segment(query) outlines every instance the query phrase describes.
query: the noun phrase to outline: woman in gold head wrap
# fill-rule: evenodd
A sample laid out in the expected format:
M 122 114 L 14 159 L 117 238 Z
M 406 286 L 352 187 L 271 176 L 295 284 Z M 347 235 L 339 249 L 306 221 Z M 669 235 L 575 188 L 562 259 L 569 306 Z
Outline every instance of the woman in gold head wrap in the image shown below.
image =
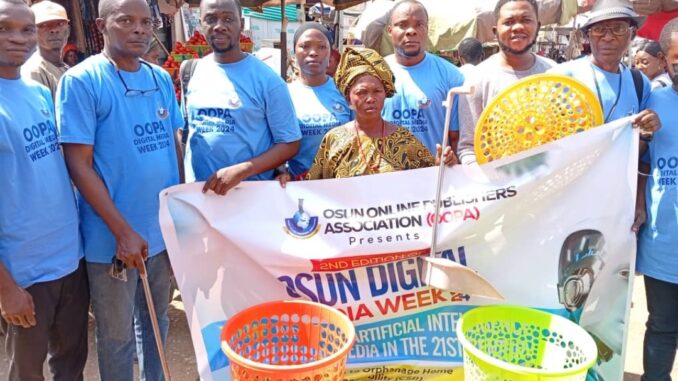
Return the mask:
M 381 116 L 385 98 L 393 96 L 395 91 L 393 74 L 384 59 L 374 50 L 347 48 L 340 61 L 335 77 L 338 89 L 345 96 L 350 107 L 355 114 L 355 120 L 329 131 L 324 137 L 306 179 L 320 179 L 349 177 L 433 166 L 436 161 L 426 147 L 408 130 L 385 121 Z M 445 158 L 452 158 L 447 148 Z

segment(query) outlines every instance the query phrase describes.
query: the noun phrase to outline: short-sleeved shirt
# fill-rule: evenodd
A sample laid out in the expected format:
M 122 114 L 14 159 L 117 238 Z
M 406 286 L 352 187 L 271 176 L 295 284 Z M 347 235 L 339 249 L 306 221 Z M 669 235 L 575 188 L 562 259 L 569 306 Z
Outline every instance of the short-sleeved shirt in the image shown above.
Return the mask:
M 274 144 L 295 142 L 301 139 L 301 134 L 287 86 L 268 66 L 254 56 L 247 54 L 245 58 L 235 63 L 223 64 L 217 63 L 212 55 L 206 56 L 197 63 L 194 73 L 188 85 L 186 94 L 189 122 L 189 133 L 184 164 L 187 182 L 208 180 L 209 176 L 219 169 L 240 163 L 261 155 L 269 150 Z M 247 180 L 269 180 L 273 178 L 273 170 L 254 175 Z
M 392 97 L 386 99 L 382 113 L 383 118 L 392 123 L 406 128 L 416 136 L 432 153 L 436 153 L 436 144 L 441 144 L 444 127 L 446 110 L 443 105 L 451 88 L 463 85 L 465 79 L 456 66 L 445 60 L 432 54 L 426 53 L 424 59 L 418 64 L 411 66 L 404 66 L 397 63 L 395 55 L 390 55 L 384 58 L 393 72 L 395 77 L 396 94 Z M 450 132 L 459 130 L 457 107 L 457 102 L 455 97 L 451 119 Z
M 554 66 L 549 72 L 570 76 L 584 83 L 598 98 L 601 103 L 605 123 L 635 114 L 645 109 L 651 90 L 651 83 L 643 74 L 643 96 L 639 104 L 631 71 L 620 63 L 620 72 L 614 73 L 606 71 L 593 64 L 588 56 Z
M 660 119 L 662 128 L 654 134 L 654 138 L 649 144 L 649 154 L 651 170 L 651 175 L 648 179 L 646 191 L 647 221 L 639 236 L 639 247 L 637 259 L 637 271 L 662 281 L 678 284 L 678 256 L 676 252 L 678 245 L 678 148 L 678 114 L 676 110 L 678 103 L 678 92 L 672 87 L 663 87 L 652 92 L 647 103 L 647 107 L 655 111 Z
M 168 73 L 158 66 L 144 63 L 134 72 L 119 70 L 103 55 L 99 54 L 87 59 L 67 72 L 62 78 L 57 95 L 57 117 L 62 143 L 93 145 L 93 168 L 101 178 L 115 206 L 134 230 L 148 242 L 150 257 L 159 253 L 165 248 L 159 225 L 159 192 L 179 182 L 174 130 L 183 126 L 183 118 L 176 100 L 173 85 Z M 78 195 L 82 235 L 86 261 L 100 263 L 110 263 L 115 251 L 116 240 L 108 227 L 82 195 Z M 126 96 L 125 83 L 128 90 L 144 91 L 144 95 Z
M 302 135 L 299 152 L 288 161 L 289 172 L 293 176 L 303 175 L 311 167 L 322 138 L 330 129 L 344 124 L 353 119 L 352 115 L 345 98 L 338 90 L 333 80 L 329 77 L 326 82 L 319 86 L 307 86 L 298 81 L 292 83 L 288 85 L 291 97 L 299 123 Z
M 3 180 L 2 193 L 0 200 L 0 261 L 20 287 L 27 287 L 33 284 L 59 279 L 75 271 L 82 256 L 82 251 L 78 229 L 78 219 L 74 196 L 59 143 L 55 121 L 52 97 L 48 89 L 25 76 L 15 80 L 0 79 L 0 170 L 0 176 Z

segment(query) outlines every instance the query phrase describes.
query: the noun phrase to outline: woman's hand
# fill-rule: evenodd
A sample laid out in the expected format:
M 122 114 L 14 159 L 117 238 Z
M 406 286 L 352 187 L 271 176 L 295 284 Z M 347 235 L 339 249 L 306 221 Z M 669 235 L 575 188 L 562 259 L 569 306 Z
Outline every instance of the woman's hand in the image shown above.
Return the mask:
M 286 172 L 282 173 L 281 173 L 275 177 L 275 180 L 279 181 L 280 184 L 282 188 L 285 188 L 287 183 L 287 182 L 291 181 L 291 176 Z
M 447 146 L 442 154 L 442 158 L 445 165 L 449 166 L 453 166 L 459 163 L 457 156 L 455 155 L 450 146 Z M 436 162 L 435 160 L 436 165 L 440 165 L 441 159 L 441 154 L 442 148 L 440 144 L 437 144 L 436 147 Z

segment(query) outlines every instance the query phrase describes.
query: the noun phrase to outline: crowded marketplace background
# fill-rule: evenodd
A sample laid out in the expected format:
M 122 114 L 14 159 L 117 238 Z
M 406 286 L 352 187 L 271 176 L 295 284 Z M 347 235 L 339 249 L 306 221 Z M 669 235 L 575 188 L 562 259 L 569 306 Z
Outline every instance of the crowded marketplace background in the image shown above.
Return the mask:
M 94 323 L 99 380 L 134 380 L 136 363 L 142 381 L 170 378 L 164 344 L 170 331 L 169 305 L 178 286 L 182 290 L 201 379 L 222 379 L 229 367 L 219 332 L 230 317 L 269 295 L 310 299 L 342 307 L 360 333 L 347 379 L 390 379 L 371 364 L 389 366 L 393 376 L 410 366 L 429 381 L 440 379 L 464 360 L 458 342 L 440 353 L 426 350 L 425 340 L 435 342 L 440 316 L 461 316 L 485 296 L 454 289 L 439 294 L 418 278 L 423 255 L 429 255 L 485 275 L 516 304 L 545 309 L 585 332 L 592 345 L 586 380 L 622 379 L 633 272 L 642 273 L 649 316 L 643 342 L 643 381 L 670 380 L 678 344 L 678 259 L 675 255 L 678 221 L 676 167 L 678 73 L 678 2 L 662 0 L 484 0 L 464 2 L 436 0 L 311 1 L 207 0 L 45 0 L 29 4 L 22 0 L 0 0 L 0 177 L 4 183 L 0 207 L 0 323 L 12 381 L 41 380 L 45 361 L 54 380 L 81 380 L 88 357 L 88 324 Z M 324 274 L 324 251 L 385 261 L 385 253 L 398 253 L 381 268 L 384 285 L 379 290 L 371 266 Z M 584 171 L 594 165 L 609 165 L 610 195 L 594 192 L 573 202 L 559 191 L 576 179 L 605 181 Z M 531 149 L 566 135 L 583 144 L 587 135 L 602 142 L 585 154 L 561 141 L 552 152 L 509 163 L 510 146 Z M 458 246 L 436 240 L 437 228 L 449 216 L 469 231 Z M 535 100 L 487 117 L 490 110 L 520 98 L 510 90 L 544 79 L 530 90 Z M 502 274 L 523 269 L 507 252 L 523 253 L 535 270 L 522 286 Z M 382 295 L 386 300 L 417 299 L 417 313 L 379 308 Z M 417 343 L 389 341 L 387 326 L 422 332 Z M 348 195 L 381 206 L 318 208 Z M 437 172 L 435 200 L 422 193 L 433 166 Z M 518 127 L 511 137 L 491 135 L 501 123 Z M 565 200 L 587 211 L 573 217 Z M 472 176 L 486 170 L 492 174 L 484 184 Z M 324 294 L 322 279 L 340 290 Z M 565 124 L 545 125 L 545 115 Z M 226 287 L 238 297 L 218 297 Z M 257 255 L 268 255 L 269 264 L 257 263 Z M 393 201 L 404 192 L 413 200 Z M 307 275 L 302 268 L 310 262 L 315 268 Z M 244 249 L 262 252 L 247 258 Z M 233 229 L 217 234 L 226 222 Z M 563 171 L 549 180 L 553 167 Z M 531 187 L 541 191 L 527 199 Z M 241 229 L 234 240 L 223 238 Z M 196 259 L 177 267 L 194 253 Z M 215 254 L 231 254 L 226 262 Z

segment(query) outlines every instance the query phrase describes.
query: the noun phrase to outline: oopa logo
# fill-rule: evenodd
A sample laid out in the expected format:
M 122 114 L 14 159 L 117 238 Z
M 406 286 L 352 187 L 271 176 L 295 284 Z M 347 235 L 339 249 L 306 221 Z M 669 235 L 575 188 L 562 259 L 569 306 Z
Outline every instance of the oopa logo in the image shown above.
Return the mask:
M 299 199 L 298 209 L 292 217 L 285 219 L 285 225 L 284 229 L 286 233 L 296 238 L 303 239 L 307 239 L 312 237 L 318 232 L 320 227 L 317 216 L 310 216 L 303 208 L 303 199 Z

